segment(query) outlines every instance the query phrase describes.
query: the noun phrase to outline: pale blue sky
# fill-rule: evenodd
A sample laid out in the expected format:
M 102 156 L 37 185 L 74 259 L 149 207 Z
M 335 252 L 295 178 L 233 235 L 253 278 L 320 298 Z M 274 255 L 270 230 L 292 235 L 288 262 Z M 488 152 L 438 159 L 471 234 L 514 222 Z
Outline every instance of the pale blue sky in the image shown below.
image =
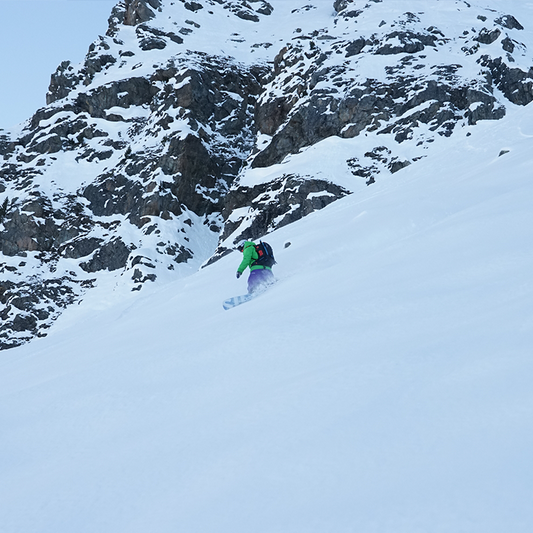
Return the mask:
M 107 20 L 113 7 L 119 0 L 0 0 L 0 128 L 8 129 L 27 119 L 39 108 L 44 106 L 51 75 L 62 61 L 70 60 L 75 64 L 82 61 L 91 43 L 100 35 L 104 35 L 107 29 Z

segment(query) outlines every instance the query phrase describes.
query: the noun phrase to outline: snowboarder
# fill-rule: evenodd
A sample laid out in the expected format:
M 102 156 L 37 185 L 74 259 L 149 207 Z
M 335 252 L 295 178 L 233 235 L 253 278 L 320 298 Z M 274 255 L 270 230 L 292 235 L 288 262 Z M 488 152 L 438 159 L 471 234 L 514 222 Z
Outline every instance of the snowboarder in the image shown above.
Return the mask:
M 255 243 L 251 241 L 242 241 L 237 247 L 238 250 L 243 253 L 243 258 L 237 270 L 236 277 L 239 278 L 248 266 L 250 269 L 250 274 L 248 280 L 248 293 L 251 294 L 272 284 L 275 280 L 271 266 L 267 266 L 258 262 L 259 256 L 257 252 Z

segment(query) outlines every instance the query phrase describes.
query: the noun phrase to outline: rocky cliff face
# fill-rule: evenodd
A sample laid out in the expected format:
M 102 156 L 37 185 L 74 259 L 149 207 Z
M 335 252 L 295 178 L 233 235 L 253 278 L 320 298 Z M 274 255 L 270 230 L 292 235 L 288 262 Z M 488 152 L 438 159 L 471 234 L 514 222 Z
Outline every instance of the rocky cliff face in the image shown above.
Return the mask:
M 15 346 L 45 332 L 61 311 L 106 276 L 139 291 L 143 284 L 183 275 L 228 253 L 239 238 L 259 238 L 373 182 L 384 173 L 394 173 L 430 154 L 434 139 L 461 133 L 481 120 L 496 120 L 504 116 L 506 105 L 527 105 L 533 98 L 533 70 L 528 64 L 527 24 L 511 14 L 473 7 L 468 2 L 455 2 L 453 10 L 436 0 L 419 3 L 406 0 L 333 1 L 259 0 L 121 0 L 111 12 L 108 33 L 94 42 L 81 66 L 63 62 L 52 76 L 46 106 L 38 110 L 17 136 L 3 132 L 0 140 L 0 247 L 0 348 Z

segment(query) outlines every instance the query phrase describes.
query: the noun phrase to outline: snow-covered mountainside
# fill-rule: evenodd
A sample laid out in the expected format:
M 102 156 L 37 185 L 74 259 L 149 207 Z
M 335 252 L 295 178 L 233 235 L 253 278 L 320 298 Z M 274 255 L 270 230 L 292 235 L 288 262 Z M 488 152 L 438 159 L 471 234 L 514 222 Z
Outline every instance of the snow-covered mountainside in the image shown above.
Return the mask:
M 345 0 L 240 0 L 123 0 L 112 10 L 107 34 L 94 41 L 82 65 L 61 64 L 52 77 L 46 105 L 16 131 L 0 133 L 0 218 L 0 319 L 0 348 L 8 348 L 45 334 L 65 307 L 83 298 L 91 288 L 109 281 L 137 292 L 146 283 L 164 283 L 189 274 L 227 254 L 240 238 L 259 238 L 351 193 L 360 194 L 368 185 L 432 155 L 436 141 L 464 134 L 481 121 L 502 119 L 509 107 L 528 105 L 533 98 L 531 11 L 519 2 L 430 0 L 371 0 L 364 2 Z
M 245 1 L 203 0 L 127 0 L 113 9 L 108 34 L 94 43 L 83 65 L 61 65 L 53 77 L 47 104 L 16 132 L 1 132 L 0 217 L 0 344 L 0 389 L 0 533 L 530 533 L 533 529 L 533 326 L 532 93 L 531 86 L 533 3 L 520 0 Z M 256 299 L 225 312 L 222 300 L 245 292 L 246 280 L 234 277 L 241 255 L 230 249 L 238 238 L 265 236 L 276 250 L 275 284 Z
M 279 260 L 274 270 L 279 281 L 259 298 L 227 312 L 221 308 L 224 298 L 245 292 L 243 279 L 234 279 L 240 254 L 234 253 L 189 276 L 166 284 L 148 283 L 139 293 L 102 278 L 80 305 L 70 306 L 55 323 L 48 336 L 3 352 L 0 361 L 0 529 L 4 533 L 322 533 L 326 532 L 399 533 L 530 533 L 533 527 L 533 387 L 533 286 L 531 144 L 533 140 L 533 106 L 510 108 L 502 121 L 484 121 L 456 136 L 438 138 L 429 157 L 393 175 L 383 174 L 377 182 L 269 235 Z M 344 146 L 329 139 L 329 157 L 343 159 Z M 299 163 L 314 166 L 312 150 Z

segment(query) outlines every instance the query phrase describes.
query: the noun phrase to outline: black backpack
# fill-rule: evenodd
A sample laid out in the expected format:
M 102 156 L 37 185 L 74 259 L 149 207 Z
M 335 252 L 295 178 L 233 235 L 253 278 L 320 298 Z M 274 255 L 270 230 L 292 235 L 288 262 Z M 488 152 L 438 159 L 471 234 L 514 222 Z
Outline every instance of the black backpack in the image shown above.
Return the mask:
M 255 245 L 255 249 L 258 255 L 258 259 L 253 262 L 251 266 L 260 266 L 271 267 L 276 263 L 273 252 L 272 247 L 266 242 L 261 241 Z

